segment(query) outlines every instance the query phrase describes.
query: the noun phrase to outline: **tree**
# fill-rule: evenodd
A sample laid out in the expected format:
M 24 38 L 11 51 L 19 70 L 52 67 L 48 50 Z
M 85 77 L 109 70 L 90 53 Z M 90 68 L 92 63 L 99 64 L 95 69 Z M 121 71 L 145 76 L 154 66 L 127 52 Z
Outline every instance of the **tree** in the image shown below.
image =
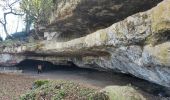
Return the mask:
M 31 9 L 33 8 L 30 0 L 22 0 L 21 4 L 20 2 L 20 7 L 23 11 L 25 14 L 25 24 L 26 22 L 25 29 L 26 33 L 29 33 L 31 25 L 35 19 L 34 15 L 32 14 L 32 10 Z
M 22 2 L 20 4 L 21 9 L 25 12 L 26 29 L 26 31 L 28 31 L 30 27 L 30 26 L 33 22 L 34 26 L 35 32 L 38 37 L 40 36 L 38 35 L 39 29 L 39 25 L 42 24 L 40 25 L 44 25 L 48 24 L 48 20 L 51 13 L 51 12 L 53 5 L 53 0 L 22 0 Z
M 20 13 L 15 9 L 14 10 L 14 5 L 20 1 L 21 0 L 1 0 L 1 2 L 0 6 L 3 10 L 4 11 L 3 16 L 2 20 L 1 18 L 0 20 L 0 24 L 3 26 L 4 30 L 5 33 L 8 38 L 10 36 L 7 29 L 7 17 L 10 13 L 11 14 L 19 16 L 20 16 L 24 15 Z
M 0 35 L 0 42 L 3 41 L 2 37 Z

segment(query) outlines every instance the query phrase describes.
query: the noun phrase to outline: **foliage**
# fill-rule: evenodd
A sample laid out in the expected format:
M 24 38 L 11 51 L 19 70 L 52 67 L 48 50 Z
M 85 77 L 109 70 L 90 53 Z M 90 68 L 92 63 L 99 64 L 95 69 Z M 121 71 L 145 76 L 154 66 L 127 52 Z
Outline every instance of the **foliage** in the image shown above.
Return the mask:
M 34 82 L 34 88 L 38 88 L 45 84 L 46 84 L 50 82 L 47 80 L 38 80 Z
M 39 31 L 39 27 L 40 25 L 43 26 L 47 25 L 49 21 L 48 22 L 49 18 L 49 17 L 52 11 L 53 5 L 53 0 L 22 0 L 20 4 L 20 8 L 21 8 L 24 13 L 25 11 L 25 21 L 26 25 L 25 29 L 26 33 L 29 33 L 31 25 L 33 24 L 34 25 L 35 33 L 36 36 L 39 40 L 41 37 L 41 32 Z
M 32 90 L 29 92 L 25 94 L 20 97 L 20 100 L 39 100 L 41 97 L 41 99 L 50 100 L 81 100 L 108 100 L 105 94 L 98 93 L 97 90 L 86 86 L 86 87 L 78 83 L 76 83 L 68 81 L 48 81 L 46 84 L 46 81 L 42 81 L 38 81 L 38 85 L 39 83 L 43 83 L 45 82 L 45 84 L 37 88 Z
M 3 41 L 2 37 L 0 37 L 0 42 Z
M 31 21 L 35 23 L 46 22 L 44 23 L 48 22 L 48 19 L 51 13 L 51 12 L 53 5 L 53 0 L 22 0 L 20 4 L 21 9 L 27 14 L 29 18 L 28 18 L 29 20 L 27 21 Z
M 37 81 L 37 82 L 39 85 L 40 86 L 36 88 L 25 94 L 20 97 L 20 100 L 38 100 L 42 99 L 47 100 L 145 100 L 145 99 L 141 93 L 135 88 L 130 85 L 128 86 L 109 86 L 101 90 L 90 87 L 85 86 L 81 84 L 68 81 L 47 81 L 43 80 L 41 81 Z

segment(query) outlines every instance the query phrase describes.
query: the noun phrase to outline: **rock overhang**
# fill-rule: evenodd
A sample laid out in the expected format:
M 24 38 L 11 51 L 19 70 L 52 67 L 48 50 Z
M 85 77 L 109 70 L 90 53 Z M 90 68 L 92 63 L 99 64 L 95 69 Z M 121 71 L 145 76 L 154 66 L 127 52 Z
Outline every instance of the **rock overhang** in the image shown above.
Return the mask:
M 114 23 L 118 22 L 126 18 L 127 17 L 139 12 L 145 11 L 155 6 L 163 0 L 115 0 L 55 0 L 54 2 L 56 7 L 55 8 L 50 19 L 50 23 L 48 26 L 47 30 L 62 33 L 62 34 L 53 37 L 56 39 L 56 37 L 58 41 L 67 41 L 72 39 L 81 37 L 94 32 L 100 29 L 106 28 L 113 24 Z M 67 38 L 67 39 L 64 38 L 68 37 Z
M 128 17 L 121 21 L 114 24 L 107 28 L 99 30 L 88 35 L 83 37 L 71 40 L 66 42 L 46 41 L 37 42 L 37 43 L 26 44 L 19 46 L 6 47 L 0 52 L 9 55 L 13 62 L 14 59 L 18 64 L 22 60 L 26 58 L 44 60 L 49 61 L 54 63 L 65 60 L 66 61 L 71 61 L 75 64 L 80 67 L 90 67 L 94 66 L 100 68 L 112 70 L 116 70 L 116 69 L 120 70 L 125 73 L 128 73 L 146 80 L 168 87 L 170 86 L 170 65 L 169 61 L 170 61 L 169 55 L 170 43 L 168 39 L 158 43 L 158 38 L 151 43 L 149 39 L 154 39 L 157 34 L 169 34 L 166 32 L 170 30 L 169 23 L 169 19 L 170 15 L 167 12 L 170 11 L 170 6 L 169 8 L 170 0 L 165 0 L 157 6 L 145 12 L 141 12 Z M 159 21 L 155 21 L 155 17 L 155 13 L 159 8 L 164 10 L 165 12 L 160 12 L 161 16 L 156 18 Z M 10 59 L 4 61 L 7 65 Z M 170 35 L 163 35 L 163 37 L 165 38 Z M 21 57 L 18 57 L 20 53 Z M 162 27 L 157 27 L 160 25 Z M 3 59 L 4 56 L 1 55 Z M 162 35 L 159 35 L 161 37 Z

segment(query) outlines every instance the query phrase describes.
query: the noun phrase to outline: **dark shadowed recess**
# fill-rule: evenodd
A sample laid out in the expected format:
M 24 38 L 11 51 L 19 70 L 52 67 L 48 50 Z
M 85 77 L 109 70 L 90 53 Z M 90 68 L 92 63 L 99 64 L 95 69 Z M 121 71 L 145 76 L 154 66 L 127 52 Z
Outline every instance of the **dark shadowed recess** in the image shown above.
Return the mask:
M 68 69 L 74 69 L 78 68 L 78 67 L 74 65 L 71 63 L 70 63 L 63 65 L 64 64 L 55 65 L 52 63 L 51 62 L 38 60 L 37 60 L 28 59 L 24 60 L 15 66 L 20 67 L 18 68 L 24 71 L 30 70 L 31 71 L 37 71 L 37 69 L 38 65 L 42 65 L 43 71 L 44 72 L 52 71 L 53 70 Z
M 85 76 L 85 79 L 93 80 L 101 82 L 106 81 L 107 85 L 120 85 L 122 86 L 130 84 L 148 93 L 152 94 L 156 96 L 162 96 L 166 97 L 170 96 L 170 88 L 164 87 L 147 81 L 136 77 L 132 75 L 119 73 L 114 72 L 110 71 L 100 71 L 93 69 L 85 68 L 81 68 L 77 67 L 74 63 L 70 62 L 69 61 L 67 65 L 60 65 L 62 64 L 55 65 L 47 61 L 44 61 L 36 60 L 27 59 L 21 62 L 17 65 L 15 66 L 20 67 L 18 68 L 24 71 L 22 72 L 27 72 L 27 71 L 31 72 L 35 72 L 37 71 L 37 67 L 40 63 L 43 67 L 43 73 L 41 74 L 48 73 L 52 73 L 56 72 L 56 75 L 61 73 L 65 73 L 67 75 L 80 75 L 81 72 L 84 78 Z M 108 81 L 109 83 L 109 84 L 107 83 Z

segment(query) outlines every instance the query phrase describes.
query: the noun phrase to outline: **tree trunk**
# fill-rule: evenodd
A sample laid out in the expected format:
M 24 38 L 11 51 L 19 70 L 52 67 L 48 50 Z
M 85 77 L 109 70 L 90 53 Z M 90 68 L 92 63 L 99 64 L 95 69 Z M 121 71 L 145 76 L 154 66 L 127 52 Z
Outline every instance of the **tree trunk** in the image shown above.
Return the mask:
M 6 37 L 10 37 L 10 36 L 7 30 L 6 24 L 2 25 L 4 26 L 4 32 L 5 30 Z
M 26 26 L 25 29 L 26 33 L 29 33 L 30 32 L 30 28 L 31 26 L 30 22 L 26 22 Z
M 29 20 L 29 16 L 30 15 L 26 14 L 26 21 L 25 32 L 28 33 L 30 32 L 30 28 L 32 23 L 30 19 Z
M 41 39 L 38 33 L 39 33 L 39 31 L 38 22 L 36 20 L 35 27 L 35 33 L 38 39 Z
M 19 23 L 19 17 L 17 20 L 17 25 L 15 33 L 19 32 L 18 31 Z

